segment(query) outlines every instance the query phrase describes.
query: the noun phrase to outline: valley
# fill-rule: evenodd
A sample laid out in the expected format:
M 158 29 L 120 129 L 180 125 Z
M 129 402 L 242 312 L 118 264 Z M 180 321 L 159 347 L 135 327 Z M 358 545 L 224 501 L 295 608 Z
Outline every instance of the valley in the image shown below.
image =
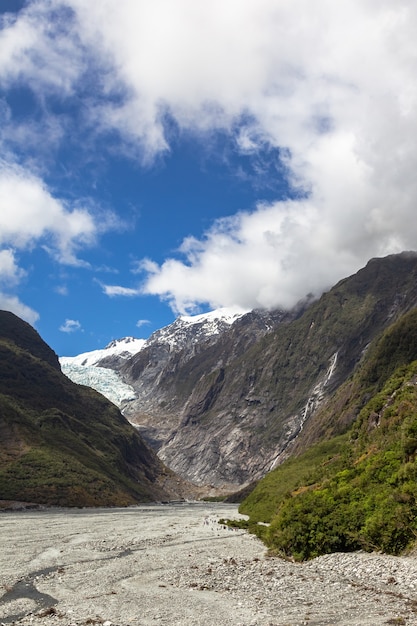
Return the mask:
M 316 300 L 307 298 L 291 311 L 213 312 L 191 318 L 180 318 L 145 341 L 129 337 L 112 342 L 106 349 L 59 360 L 34 329 L 11 313 L 0 312 L 0 433 L 4 444 L 0 452 L 0 500 L 35 503 L 50 506 L 128 506 L 140 503 L 194 500 L 203 497 L 225 497 L 240 504 L 240 511 L 249 517 L 234 526 L 260 537 L 274 555 L 297 561 L 311 560 L 329 553 L 365 551 L 402 555 L 414 550 L 417 523 L 417 254 L 404 253 L 370 261 L 357 273 L 339 282 Z M 89 386 L 105 393 L 113 403 Z
M 130 351 L 129 337 L 122 352 L 123 340 L 94 355 L 94 367 L 110 370 L 118 375 L 120 385 L 128 385 L 135 395 L 119 402 L 119 408 L 167 465 L 179 475 L 199 486 L 211 486 L 221 493 L 233 492 L 258 480 L 291 455 L 294 444 L 301 450 L 320 438 L 319 434 L 308 437 L 320 408 L 329 403 L 337 390 L 355 371 L 370 344 L 392 323 L 417 304 L 417 256 L 411 252 L 379 259 L 373 259 L 359 272 L 341 281 L 315 301 L 307 298 L 292 310 L 256 311 L 233 316 L 221 311 L 189 318 L 179 318 L 171 325 L 154 333 L 137 351 Z M 92 364 L 89 353 L 70 359 L 60 359 L 65 373 L 74 377 L 73 368 L 77 366 L 77 383 L 83 380 L 83 362 Z M 96 388 L 106 394 L 106 383 L 96 380 Z M 90 371 L 89 366 L 85 371 L 85 384 Z

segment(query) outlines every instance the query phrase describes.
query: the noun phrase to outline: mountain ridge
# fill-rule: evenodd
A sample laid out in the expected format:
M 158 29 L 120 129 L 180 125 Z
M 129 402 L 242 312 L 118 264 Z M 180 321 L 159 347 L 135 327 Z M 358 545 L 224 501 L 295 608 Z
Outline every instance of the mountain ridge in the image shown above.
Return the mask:
M 200 341 L 191 341 L 176 350 L 158 341 L 115 366 L 123 380 L 134 388 L 138 399 L 126 404 L 123 412 L 141 431 L 167 465 L 183 476 L 199 484 L 210 484 L 231 491 L 257 480 L 288 455 L 301 434 L 308 430 L 311 419 L 352 373 L 372 340 L 394 320 L 417 304 L 417 254 L 410 252 L 371 260 L 357 273 L 340 281 L 315 301 L 307 300 L 292 311 L 254 311 L 243 315 L 221 333 Z

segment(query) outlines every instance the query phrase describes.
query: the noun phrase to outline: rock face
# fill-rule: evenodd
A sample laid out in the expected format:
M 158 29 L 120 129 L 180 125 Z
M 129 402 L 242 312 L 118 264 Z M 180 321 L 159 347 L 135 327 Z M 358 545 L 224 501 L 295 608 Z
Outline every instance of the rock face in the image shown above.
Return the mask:
M 228 364 L 239 357 L 262 336 L 276 326 L 286 315 L 281 311 L 272 313 L 255 311 L 239 317 L 232 323 L 221 318 L 214 321 L 201 316 L 193 324 L 180 318 L 168 327 L 154 333 L 144 348 L 137 354 L 123 363 L 119 370 L 122 379 L 135 389 L 137 399 L 124 405 L 124 413 L 129 420 L 139 426 L 143 436 L 160 452 L 160 457 L 164 458 L 166 446 L 173 438 L 177 432 L 193 422 L 194 417 L 209 410 L 221 389 L 224 369 Z M 192 471 L 189 478 L 196 481 L 197 475 Z M 201 385 L 200 381 L 209 379 L 209 383 Z M 207 483 L 205 477 L 200 483 Z M 181 441 L 180 448 L 186 443 Z
M 181 426 L 186 399 L 191 396 L 200 378 L 225 366 L 243 353 L 258 340 L 284 320 L 294 319 L 298 312 L 285 313 L 281 311 L 254 311 L 247 313 L 224 310 L 192 317 L 180 317 L 172 324 L 155 332 L 134 355 L 120 354 L 120 346 L 124 344 L 124 340 L 119 341 L 117 352 L 111 344 L 106 349 L 69 358 L 65 357 L 60 359 L 64 371 L 73 381 L 92 386 L 118 405 L 129 420 L 137 426 L 143 436 L 162 457 L 165 445 Z M 215 390 L 210 389 L 207 397 L 197 401 L 203 410 L 214 401 Z M 116 374 L 118 378 L 117 384 L 109 385 L 109 377 Z M 206 480 L 200 480 L 193 474 L 191 478 L 199 484 L 207 484 Z M 128 349 L 135 345 L 131 342 L 127 345 Z M 109 374 L 105 375 L 107 367 Z
M 285 458 L 288 448 L 318 409 L 352 373 L 371 340 L 403 313 L 417 304 L 417 255 L 411 252 L 379 259 L 373 259 L 358 273 L 341 281 L 317 301 L 304 303 L 292 311 L 254 311 L 218 327 L 218 332 L 205 332 L 203 319 L 192 326 L 179 319 L 173 325 L 154 334 L 137 354 L 122 361 L 100 361 L 97 365 L 116 368 L 123 380 L 135 390 L 136 399 L 124 405 L 123 412 L 141 431 L 167 465 L 184 477 L 198 484 L 210 484 L 232 491 L 262 476 Z

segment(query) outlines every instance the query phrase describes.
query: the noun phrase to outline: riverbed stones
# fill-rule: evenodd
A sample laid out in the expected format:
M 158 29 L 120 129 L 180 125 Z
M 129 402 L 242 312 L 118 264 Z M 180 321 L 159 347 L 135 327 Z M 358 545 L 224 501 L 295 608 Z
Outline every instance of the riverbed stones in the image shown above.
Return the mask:
M 307 625 L 376 626 L 384 624 L 417 625 L 417 558 L 362 553 L 326 555 L 301 565 L 269 556 L 259 540 L 241 530 L 232 530 L 218 523 L 217 519 L 237 516 L 235 505 L 200 504 L 156 505 L 117 509 L 27 511 L 0 515 L 0 623 L 24 626 L 85 626 L 95 624 L 110 626 L 224 626 L 292 626 Z M 50 605 L 41 604 L 47 598 Z

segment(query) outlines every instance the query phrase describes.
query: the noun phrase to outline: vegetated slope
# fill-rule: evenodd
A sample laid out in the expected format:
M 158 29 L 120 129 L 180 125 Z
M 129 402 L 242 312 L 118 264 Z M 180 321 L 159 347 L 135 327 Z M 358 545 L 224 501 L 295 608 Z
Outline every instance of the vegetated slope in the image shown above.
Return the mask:
M 160 457 L 175 471 L 197 482 L 234 487 L 245 485 L 262 476 L 284 459 L 293 441 L 297 439 L 319 408 L 353 372 L 367 346 L 384 328 L 417 303 L 417 256 L 412 252 L 380 259 L 374 259 L 355 275 L 341 281 L 317 301 L 295 314 L 282 318 L 275 328 L 239 351 L 232 351 L 232 358 L 222 356 L 230 353 L 230 345 L 238 345 L 240 327 L 235 323 L 227 335 L 223 335 L 221 340 L 182 364 L 172 368 L 170 384 L 167 373 L 164 382 L 164 393 L 171 392 L 180 411 L 178 424 L 171 436 L 160 448 Z M 157 399 L 160 388 L 157 384 L 154 390 Z
M 58 358 L 32 327 L 11 313 L 0 310 L 0 464 L 0 499 L 36 502 L 51 505 L 78 506 L 125 505 L 169 497 L 169 489 L 163 488 L 163 483 L 175 485 L 173 474 L 168 471 L 114 405 L 93 390 L 76 385 L 61 373 Z
M 378 550 L 398 554 L 415 543 L 417 535 L 417 309 L 405 314 L 373 341 L 355 375 L 340 388 L 339 396 L 345 398 L 343 411 L 355 418 L 344 432 L 313 445 L 300 455 L 291 458 L 263 479 L 241 505 L 241 512 L 250 515 L 250 525 L 277 554 L 300 560 L 335 551 Z M 317 417 L 323 424 L 327 420 L 330 430 L 341 431 L 340 403 L 335 403 L 331 409 L 327 408 Z M 257 521 L 270 522 L 270 527 L 256 526 Z

